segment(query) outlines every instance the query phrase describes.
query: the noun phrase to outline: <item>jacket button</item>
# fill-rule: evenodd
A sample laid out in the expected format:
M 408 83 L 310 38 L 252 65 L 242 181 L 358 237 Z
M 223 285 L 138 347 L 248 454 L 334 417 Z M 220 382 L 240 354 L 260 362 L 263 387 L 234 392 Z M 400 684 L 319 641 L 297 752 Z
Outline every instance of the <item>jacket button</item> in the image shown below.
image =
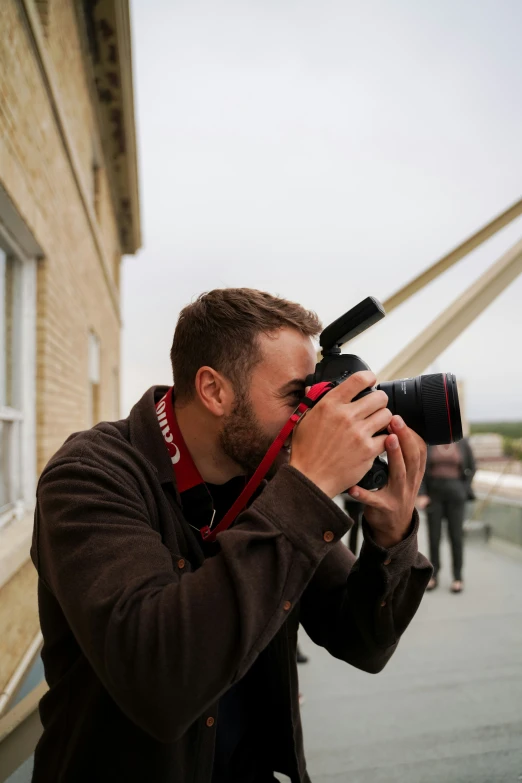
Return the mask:
M 179 569 L 183 569 L 185 566 L 185 559 L 182 558 L 178 560 L 177 565 Z
M 285 601 L 283 605 L 283 609 L 286 611 L 288 611 L 290 610 L 292 605 L 290 601 Z
M 212 717 L 208 717 L 206 721 L 206 724 L 209 728 L 213 726 L 215 722 L 215 719 Z
M 331 531 L 326 531 L 323 536 L 324 541 L 328 543 L 331 543 L 334 539 L 334 533 Z
M 391 564 L 391 558 L 389 558 L 383 562 L 383 566 L 384 565 L 386 566 Z
M 386 601 L 382 601 L 380 604 L 381 607 L 385 607 L 386 605 Z

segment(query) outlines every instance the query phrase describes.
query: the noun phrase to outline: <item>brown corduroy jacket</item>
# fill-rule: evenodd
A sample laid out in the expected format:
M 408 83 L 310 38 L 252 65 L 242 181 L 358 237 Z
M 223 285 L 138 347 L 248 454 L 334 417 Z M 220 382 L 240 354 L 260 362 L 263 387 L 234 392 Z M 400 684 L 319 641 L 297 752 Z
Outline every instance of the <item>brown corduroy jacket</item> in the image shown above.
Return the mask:
M 417 549 L 417 515 L 407 538 L 389 551 L 375 545 L 367 528 L 362 553 L 357 562 L 340 540 L 350 524 L 345 513 L 293 467 L 283 467 L 231 529 L 219 535 L 220 553 L 205 561 L 196 534 L 183 518 L 171 465 L 155 415 L 155 403 L 167 389 L 154 386 L 133 409 L 128 419 L 100 425 L 70 437 L 45 468 L 38 487 L 32 557 L 39 574 L 39 607 L 44 644 L 42 656 L 50 689 L 39 706 L 44 730 L 35 754 L 34 783 L 207 783 L 211 780 L 219 698 L 257 662 L 259 735 L 271 767 L 299 783 L 309 780 L 306 770 L 299 713 L 296 662 L 297 627 L 300 621 L 312 639 L 346 662 L 371 673 L 382 670 L 417 609 L 432 569 Z

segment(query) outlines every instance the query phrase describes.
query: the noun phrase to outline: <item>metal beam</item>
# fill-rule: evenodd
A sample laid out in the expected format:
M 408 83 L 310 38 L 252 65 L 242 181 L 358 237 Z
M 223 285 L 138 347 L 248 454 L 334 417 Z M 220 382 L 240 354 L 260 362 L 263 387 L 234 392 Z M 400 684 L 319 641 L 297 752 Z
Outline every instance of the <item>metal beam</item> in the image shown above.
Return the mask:
M 506 210 L 427 269 L 386 300 L 383 304 L 387 314 L 397 307 L 473 250 L 515 219 L 522 214 L 522 198 Z
M 436 319 L 425 329 L 388 364 L 379 373 L 380 380 L 415 376 L 424 371 L 472 322 L 522 272 L 522 239 L 509 250 Z

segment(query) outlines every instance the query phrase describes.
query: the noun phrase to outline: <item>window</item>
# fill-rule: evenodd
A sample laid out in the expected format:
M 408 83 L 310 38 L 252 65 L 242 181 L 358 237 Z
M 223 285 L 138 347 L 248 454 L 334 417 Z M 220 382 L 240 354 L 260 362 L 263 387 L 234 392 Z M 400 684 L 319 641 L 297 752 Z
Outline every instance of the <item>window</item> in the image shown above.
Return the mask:
M 99 422 L 101 418 L 100 407 L 100 341 L 97 335 L 92 330 L 89 334 L 89 368 L 88 372 L 89 376 L 89 393 L 90 395 L 89 426 L 93 426 Z
M 14 517 L 21 516 L 25 508 L 33 506 L 36 464 L 35 433 L 35 385 L 36 261 L 22 261 L 0 248 L 0 526 Z

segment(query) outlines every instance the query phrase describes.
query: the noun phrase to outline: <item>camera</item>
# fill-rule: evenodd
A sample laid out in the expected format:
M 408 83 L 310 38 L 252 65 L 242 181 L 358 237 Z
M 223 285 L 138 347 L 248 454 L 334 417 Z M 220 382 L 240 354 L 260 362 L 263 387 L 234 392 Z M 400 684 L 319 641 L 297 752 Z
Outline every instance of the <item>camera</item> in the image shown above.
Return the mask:
M 388 398 L 388 408 L 394 414 L 399 414 L 408 426 L 416 432 L 430 445 L 447 444 L 461 440 L 463 435 L 456 377 L 449 373 L 436 373 L 381 383 L 360 393 L 355 400 L 377 390 L 384 391 Z M 315 372 L 306 379 L 307 386 L 326 381 L 336 386 L 358 371 L 369 370 L 369 366 L 359 356 L 341 353 L 341 346 L 386 316 L 382 303 L 372 297 L 367 298 L 326 327 L 320 336 L 321 360 L 316 364 Z M 385 486 L 388 479 L 388 467 L 385 459 L 377 457 L 372 467 L 358 484 L 365 489 L 376 490 Z

